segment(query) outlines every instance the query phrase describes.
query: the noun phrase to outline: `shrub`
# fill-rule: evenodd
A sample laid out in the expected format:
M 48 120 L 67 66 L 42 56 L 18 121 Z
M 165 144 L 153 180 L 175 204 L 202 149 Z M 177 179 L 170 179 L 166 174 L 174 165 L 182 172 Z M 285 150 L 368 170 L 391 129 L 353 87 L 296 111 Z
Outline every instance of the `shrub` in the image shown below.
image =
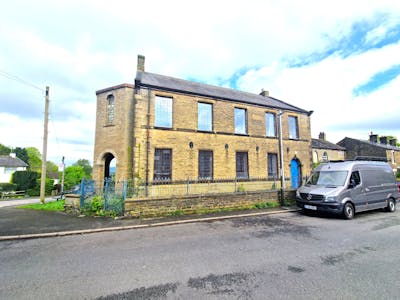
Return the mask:
M 17 190 L 27 190 L 35 188 L 37 184 L 37 179 L 39 178 L 39 174 L 37 172 L 29 171 L 17 171 L 13 173 L 11 182 L 17 185 Z
M 27 190 L 27 194 L 30 196 L 38 196 L 40 195 L 40 191 L 41 179 L 37 180 L 37 184 L 32 188 Z M 54 185 L 54 180 L 49 178 L 46 178 L 45 189 L 45 195 L 51 195 Z
M 0 183 L 0 191 L 13 191 L 17 190 L 17 185 L 12 183 Z

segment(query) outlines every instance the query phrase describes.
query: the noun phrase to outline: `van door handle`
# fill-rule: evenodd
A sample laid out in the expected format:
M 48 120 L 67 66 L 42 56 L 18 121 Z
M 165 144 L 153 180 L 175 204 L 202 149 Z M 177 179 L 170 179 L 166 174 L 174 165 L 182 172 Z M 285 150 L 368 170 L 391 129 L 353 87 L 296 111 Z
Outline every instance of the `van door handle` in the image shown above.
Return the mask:
M 368 192 L 371 190 L 369 188 L 365 188 L 365 191 Z

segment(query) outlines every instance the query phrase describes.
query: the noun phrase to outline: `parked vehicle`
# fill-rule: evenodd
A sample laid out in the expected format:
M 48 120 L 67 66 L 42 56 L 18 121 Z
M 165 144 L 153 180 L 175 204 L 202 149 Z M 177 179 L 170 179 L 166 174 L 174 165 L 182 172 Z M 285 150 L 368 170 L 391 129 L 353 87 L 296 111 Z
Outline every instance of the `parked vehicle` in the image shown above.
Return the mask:
M 398 188 L 394 174 L 390 166 L 386 162 L 370 161 L 346 161 L 342 162 L 333 162 L 320 165 L 314 170 L 311 176 L 305 184 L 296 191 L 296 205 L 306 211 L 317 211 L 341 214 L 347 219 L 352 219 L 355 213 L 370 210 L 384 208 L 390 212 L 394 212 L 396 208 L 396 204 L 399 200 L 399 193 Z

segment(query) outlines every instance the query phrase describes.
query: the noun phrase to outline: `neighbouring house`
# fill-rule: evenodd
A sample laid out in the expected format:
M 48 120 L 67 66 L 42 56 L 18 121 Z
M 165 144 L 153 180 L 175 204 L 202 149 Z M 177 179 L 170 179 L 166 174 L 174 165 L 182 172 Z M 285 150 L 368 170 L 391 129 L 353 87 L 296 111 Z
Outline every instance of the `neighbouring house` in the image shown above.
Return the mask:
M 330 142 L 326 140 L 326 134 L 320 131 L 318 139 L 312 139 L 312 153 L 313 163 L 316 164 L 323 162 L 332 161 L 336 161 L 345 160 L 346 156 L 346 149 L 343 147 L 336 144 Z
M 382 158 L 388 161 L 391 165 L 394 171 L 400 168 L 400 147 L 397 146 L 397 138 L 389 138 L 385 136 L 381 136 L 378 140 L 378 135 L 371 133 L 368 140 L 360 140 L 346 137 L 336 144 L 346 148 L 346 155 L 348 159 L 353 159 L 361 156 Z
M 111 175 L 110 162 L 116 159 L 115 181 L 133 179 L 144 184 L 194 180 L 203 180 L 209 182 L 219 179 L 238 179 L 242 181 L 259 179 L 275 185 L 280 176 L 279 119 L 281 117 L 283 145 L 282 149 L 284 174 L 287 181 L 286 187 L 297 187 L 301 184 L 302 178 L 309 175 L 312 169 L 310 119 L 311 112 L 274 98 L 266 91 L 256 94 L 174 78 L 145 71 L 144 56 L 139 55 L 136 77 L 133 85 L 125 83 L 96 91 L 97 99 L 96 125 L 94 153 L 93 179 L 100 182 Z
M 11 153 L 10 155 L 0 155 L 0 183 L 8 183 L 11 181 L 12 175 L 15 171 L 25 171 L 28 166 L 26 163 L 17 157 L 16 157 L 15 153 Z

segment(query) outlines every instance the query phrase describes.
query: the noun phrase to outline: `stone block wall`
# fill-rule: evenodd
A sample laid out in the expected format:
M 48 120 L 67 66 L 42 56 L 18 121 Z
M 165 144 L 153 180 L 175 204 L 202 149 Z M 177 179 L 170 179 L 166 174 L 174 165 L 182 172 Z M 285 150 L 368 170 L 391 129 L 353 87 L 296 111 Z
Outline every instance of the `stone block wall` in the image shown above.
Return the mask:
M 134 217 L 146 217 L 167 215 L 179 211 L 188 214 L 200 212 L 206 210 L 212 210 L 226 208 L 236 209 L 251 208 L 255 203 L 270 202 L 280 203 L 280 190 L 275 190 L 273 191 L 253 192 L 217 194 L 211 195 L 183 196 L 171 198 L 169 197 L 164 198 L 134 199 L 127 199 L 125 203 L 125 212 Z M 295 200 L 295 191 L 287 190 L 284 195 L 285 200 Z

